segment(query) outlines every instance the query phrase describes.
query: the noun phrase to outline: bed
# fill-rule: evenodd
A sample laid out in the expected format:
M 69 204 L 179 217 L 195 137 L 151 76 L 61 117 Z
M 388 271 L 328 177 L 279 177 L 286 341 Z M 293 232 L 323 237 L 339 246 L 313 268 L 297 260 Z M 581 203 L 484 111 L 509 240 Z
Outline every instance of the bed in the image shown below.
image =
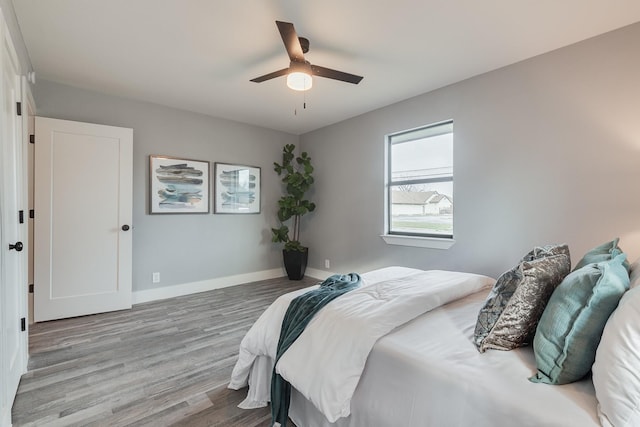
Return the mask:
M 490 351 L 479 353 L 472 340 L 478 313 L 494 281 L 486 281 L 480 289 L 431 310 L 398 327 L 375 341 L 350 401 L 350 414 L 333 422 L 297 390 L 294 380 L 289 416 L 298 427 L 447 426 L 600 426 L 593 383 L 590 378 L 565 385 L 534 384 L 528 380 L 537 370 L 531 346 L 509 351 Z M 240 407 L 251 408 L 267 405 L 273 360 L 268 351 L 254 353 L 250 359 L 243 357 L 241 345 L 241 355 L 229 385 L 233 390 L 249 385 L 247 397 Z M 379 282 L 413 274 L 420 270 L 393 267 L 362 274 L 365 283 Z M 265 346 L 278 335 L 279 329 L 264 333 Z M 299 290 L 283 297 L 289 301 L 306 290 Z

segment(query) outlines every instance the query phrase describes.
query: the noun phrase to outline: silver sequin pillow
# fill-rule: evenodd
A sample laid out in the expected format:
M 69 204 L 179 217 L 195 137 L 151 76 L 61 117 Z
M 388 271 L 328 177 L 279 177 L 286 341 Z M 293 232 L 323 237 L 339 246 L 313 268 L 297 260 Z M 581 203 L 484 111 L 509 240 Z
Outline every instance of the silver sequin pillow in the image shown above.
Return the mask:
M 517 266 L 500 276 L 479 313 L 474 335 L 474 342 L 480 352 L 490 349 L 509 350 L 529 344 L 532 340 L 539 320 L 553 291 L 570 271 L 571 265 L 569 250 L 567 245 L 549 245 L 542 247 L 536 247 L 524 257 Z

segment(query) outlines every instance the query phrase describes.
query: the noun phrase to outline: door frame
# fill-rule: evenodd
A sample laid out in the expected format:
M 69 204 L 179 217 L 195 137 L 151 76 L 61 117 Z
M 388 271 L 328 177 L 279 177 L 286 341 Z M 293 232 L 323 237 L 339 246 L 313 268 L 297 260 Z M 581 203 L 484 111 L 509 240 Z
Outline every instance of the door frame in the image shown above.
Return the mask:
M 27 236 L 25 239 L 26 243 L 27 259 L 25 282 L 27 326 L 25 354 L 27 362 L 29 357 L 28 350 L 28 333 L 30 325 L 34 323 L 33 304 L 33 292 L 28 291 L 34 282 L 34 218 L 31 217 L 30 211 L 34 209 L 34 175 L 35 171 L 34 166 L 35 142 L 31 144 L 31 136 L 35 136 L 35 128 L 36 106 L 30 85 L 27 77 L 23 77 L 23 116 L 23 167 L 25 172 L 23 177 L 25 200 L 23 204 L 25 208 L 25 220 L 27 223 Z

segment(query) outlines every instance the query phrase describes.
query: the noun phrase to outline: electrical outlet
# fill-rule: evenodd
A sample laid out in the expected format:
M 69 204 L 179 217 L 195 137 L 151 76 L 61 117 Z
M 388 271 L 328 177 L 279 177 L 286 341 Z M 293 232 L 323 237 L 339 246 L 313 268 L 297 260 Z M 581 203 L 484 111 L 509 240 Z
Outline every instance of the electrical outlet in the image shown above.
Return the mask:
M 159 283 L 160 281 L 160 273 L 158 272 L 154 272 L 152 275 L 152 282 L 155 283 Z
M 329 259 L 325 259 L 325 263 L 324 264 L 326 269 L 329 269 L 330 267 L 330 261 Z

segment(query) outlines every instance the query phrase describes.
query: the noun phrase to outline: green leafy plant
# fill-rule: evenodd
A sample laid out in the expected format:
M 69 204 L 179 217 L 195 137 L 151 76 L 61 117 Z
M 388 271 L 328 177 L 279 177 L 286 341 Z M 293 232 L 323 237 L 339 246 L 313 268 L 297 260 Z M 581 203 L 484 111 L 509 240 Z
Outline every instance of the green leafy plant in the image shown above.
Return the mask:
M 305 151 L 298 156 L 294 155 L 295 145 L 288 144 L 283 147 L 282 160 L 281 165 L 274 161 L 274 169 L 281 178 L 285 186 L 285 193 L 278 201 L 279 210 L 277 214 L 280 224 L 280 228 L 272 228 L 272 242 L 285 243 L 284 250 L 305 252 L 306 248 L 299 243 L 300 217 L 315 210 L 315 204 L 304 198 L 305 193 L 309 190 L 314 182 L 312 174 L 314 169 L 311 163 L 311 159 Z M 292 219 L 291 229 L 284 223 Z

